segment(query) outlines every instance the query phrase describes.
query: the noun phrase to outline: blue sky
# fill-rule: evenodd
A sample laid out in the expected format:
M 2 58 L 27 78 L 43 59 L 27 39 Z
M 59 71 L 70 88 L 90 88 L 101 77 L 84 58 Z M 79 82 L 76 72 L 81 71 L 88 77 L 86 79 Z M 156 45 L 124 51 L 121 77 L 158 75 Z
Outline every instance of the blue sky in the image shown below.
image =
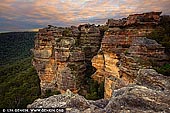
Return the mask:
M 170 14 L 170 0 L 2 0 L 0 3 L 0 32 L 7 31 L 19 31 L 36 30 L 39 28 L 45 27 L 49 24 L 55 25 L 58 26 L 66 26 L 77 25 L 85 23 L 104 24 L 105 24 L 108 18 L 119 18 L 126 17 L 130 14 L 147 12 L 154 11 L 162 11 L 164 15 L 165 14 Z

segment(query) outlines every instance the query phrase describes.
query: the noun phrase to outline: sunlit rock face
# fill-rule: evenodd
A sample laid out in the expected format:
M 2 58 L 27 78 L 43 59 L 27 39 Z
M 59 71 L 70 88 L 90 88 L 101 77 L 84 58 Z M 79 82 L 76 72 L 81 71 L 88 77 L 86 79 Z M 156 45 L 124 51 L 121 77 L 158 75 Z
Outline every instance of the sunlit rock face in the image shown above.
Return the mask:
M 35 46 L 33 50 L 34 55 L 33 64 L 35 67 L 38 73 L 39 77 L 41 81 L 40 85 L 42 91 L 43 93 L 45 88 L 55 89 L 55 77 L 56 79 L 55 69 L 54 52 L 55 39 L 53 35 L 53 30 L 45 29 L 40 29 L 36 37 L 35 42 Z
M 87 24 L 77 26 L 79 27 L 73 26 L 65 28 L 50 26 L 46 28 L 40 29 L 36 37 L 35 42 L 35 46 L 33 50 L 34 56 L 33 63 L 39 75 L 41 82 L 41 89 L 42 93 L 49 89 L 52 90 L 59 90 L 62 94 L 68 89 L 76 93 L 80 90 L 85 77 L 87 75 L 98 81 L 99 83 L 104 82 L 105 93 L 104 98 L 110 98 L 114 90 L 124 87 L 130 84 L 135 84 L 139 81 L 136 80 L 138 71 L 144 68 L 152 68 L 152 62 L 156 62 L 161 65 L 168 59 L 164 52 L 164 48 L 154 40 L 147 39 L 146 36 L 147 35 L 157 28 L 158 23 L 159 24 L 161 12 L 152 12 L 148 13 L 138 14 L 131 15 L 126 18 L 120 19 L 119 20 L 109 19 L 107 23 L 108 30 L 102 34 L 98 26 Z
M 54 108 L 59 107 L 66 108 L 66 113 L 125 113 L 123 112 L 132 113 L 142 113 L 140 112 L 152 113 L 156 112 L 163 113 L 168 113 L 170 110 L 170 77 L 157 73 L 152 67 L 153 62 L 161 65 L 168 60 L 167 56 L 164 52 L 164 48 L 154 40 L 148 39 L 145 36 L 150 33 L 155 29 L 156 29 L 160 19 L 160 12 L 151 12 L 147 13 L 130 15 L 129 17 L 119 20 L 109 19 L 107 23 L 109 29 L 102 34 L 98 27 L 89 24 L 81 25 L 77 27 L 73 26 L 69 28 L 59 28 L 51 26 L 47 28 L 41 29 L 37 35 L 35 42 L 35 48 L 33 49 L 34 55 L 33 63 L 37 71 L 41 81 L 41 87 L 42 93 L 49 89 L 54 90 L 58 90 L 63 94 L 52 96 L 48 98 L 35 100 L 33 103 L 27 106 L 29 108 Z M 88 66 L 92 66 L 97 70 L 90 76 L 99 83 L 104 82 L 104 99 L 94 101 L 92 100 L 88 100 L 76 93 L 81 89 L 81 84 L 84 80 L 85 75 L 89 72 Z
M 101 43 L 101 47 L 98 53 L 99 54 L 92 58 L 92 65 L 98 70 L 91 77 L 99 82 L 105 81 L 105 98 L 110 98 L 111 96 L 113 91 L 120 88 L 128 85 L 129 84 L 136 84 L 136 81 L 137 73 L 139 69 L 146 68 L 151 68 L 152 62 L 156 62 L 159 64 L 164 63 L 162 62 L 167 61 L 167 57 L 164 52 L 164 47 L 156 42 L 156 41 L 149 39 L 146 38 L 146 35 L 150 33 L 155 29 L 158 24 L 160 20 L 160 16 L 161 12 L 152 12 L 148 13 L 138 14 L 131 15 L 126 18 L 120 19 L 119 20 L 109 19 L 107 23 L 106 23 L 109 27 L 109 28 L 105 33 Z
M 57 90 L 63 93 L 68 89 L 76 93 L 79 91 L 83 82 L 84 76 L 86 72 L 86 67 L 93 57 L 93 56 L 97 54 L 98 50 L 100 47 L 101 38 L 99 29 L 94 25 L 86 24 L 85 25 L 81 25 L 77 27 L 73 26 L 69 27 L 71 28 L 67 28 L 55 27 L 50 25 L 46 28 L 40 29 L 36 37 L 35 42 L 35 46 L 33 50 L 32 48 L 34 55 L 33 64 L 35 67 L 38 73 L 41 82 L 40 84 L 42 93 L 45 93 L 46 90 L 53 90 L 51 91 Z
M 116 58 L 119 58 L 115 55 L 117 54 L 107 53 L 101 53 L 97 55 L 98 56 L 93 57 L 92 62 L 92 64 L 97 70 L 92 76 L 93 79 L 98 81 L 99 83 L 103 81 L 105 81 L 105 86 L 104 84 L 105 90 L 105 98 L 110 97 L 112 93 L 112 86 L 113 80 L 110 79 L 114 79 L 116 77 L 120 78 L 119 77 L 119 67 L 118 69 L 117 64 L 119 60 Z

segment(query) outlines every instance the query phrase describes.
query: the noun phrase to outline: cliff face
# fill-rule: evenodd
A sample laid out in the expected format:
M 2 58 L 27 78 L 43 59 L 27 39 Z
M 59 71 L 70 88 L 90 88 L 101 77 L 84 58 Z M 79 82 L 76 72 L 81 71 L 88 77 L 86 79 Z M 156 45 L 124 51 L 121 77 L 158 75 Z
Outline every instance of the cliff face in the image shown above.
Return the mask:
M 78 27 L 73 26 L 69 28 L 59 28 L 52 26 L 50 26 L 47 28 L 40 29 L 36 37 L 35 43 L 35 47 L 33 50 L 34 55 L 33 64 L 35 67 L 38 73 L 41 82 L 40 84 L 42 93 L 45 93 L 46 90 L 58 90 L 62 93 L 63 93 L 68 89 L 76 93 L 81 88 L 81 84 L 83 81 L 83 79 L 87 69 L 86 68 L 88 63 L 90 62 L 94 55 L 96 55 L 100 46 L 100 42 L 101 38 L 99 29 L 93 25 L 86 24 Z
M 118 89 L 125 86 L 129 84 L 134 84 L 136 80 L 137 73 L 139 69 L 147 68 L 151 68 L 152 61 L 161 65 L 168 59 L 164 52 L 164 47 L 163 47 L 155 41 L 144 37 L 155 29 L 159 23 L 160 19 L 160 12 L 152 12 L 148 13 L 138 14 L 130 15 L 129 17 L 117 20 L 111 19 L 106 23 L 109 28 L 103 35 L 99 27 L 94 25 L 86 24 L 78 26 L 79 27 L 72 26 L 68 28 L 55 27 L 50 25 L 46 28 L 40 29 L 36 37 L 35 43 L 35 47 L 33 50 L 34 56 L 33 63 L 38 73 L 41 82 L 40 84 L 42 93 L 46 93 L 46 90 L 59 90 L 62 94 L 68 89 L 76 93 L 80 90 L 85 77 L 94 72 L 93 68 L 97 68 L 95 72 L 91 77 L 99 82 L 104 82 L 105 94 L 105 98 L 111 98 L 113 90 Z
M 107 23 L 108 27 L 110 28 L 106 31 L 101 43 L 101 47 L 99 52 L 92 60 L 92 65 L 97 69 L 96 73 L 93 74 L 92 77 L 99 82 L 104 81 L 105 83 L 105 98 L 111 98 L 112 94 L 112 92 L 116 89 L 127 86 L 129 84 L 135 84 L 139 81 L 136 82 L 137 73 L 140 69 L 147 68 L 151 68 L 152 64 L 150 63 L 155 62 L 156 62 L 160 64 L 162 63 L 163 65 L 164 61 L 167 61 L 167 57 L 164 52 L 164 47 L 163 47 L 155 41 L 150 39 L 145 38 L 145 36 L 153 31 L 159 23 L 160 17 L 161 12 L 150 12 L 152 13 L 137 14 L 131 15 L 128 17 L 121 20 L 117 20 L 109 19 Z
M 35 43 L 35 47 L 33 50 L 34 56 L 33 63 L 37 71 L 41 81 L 41 90 L 43 94 L 47 90 L 58 90 L 63 94 L 59 95 L 55 95 L 45 99 L 38 99 L 32 104 L 27 106 L 30 108 L 45 108 L 62 107 L 66 108 L 67 112 L 80 112 L 84 113 L 89 112 L 106 113 L 119 112 L 169 112 L 170 104 L 170 84 L 170 78 L 162 75 L 152 69 L 152 62 L 157 63 L 157 65 L 162 65 L 169 60 L 164 52 L 164 48 L 154 40 L 148 39 L 145 37 L 155 29 L 157 29 L 160 19 L 160 12 L 151 12 L 147 13 L 130 15 L 129 17 L 117 20 L 109 19 L 107 23 L 108 30 L 104 32 L 104 36 L 102 30 L 94 25 L 87 24 L 76 27 L 73 26 L 69 28 L 61 28 L 50 26 L 48 28 L 40 29 L 36 37 Z M 104 81 L 104 99 L 98 100 L 97 101 L 87 100 L 83 97 L 77 94 L 73 94 L 72 92 L 77 93 L 82 88 L 82 84 L 86 75 L 87 77 L 90 72 L 92 78 L 100 83 Z M 94 74 L 92 68 L 96 69 Z

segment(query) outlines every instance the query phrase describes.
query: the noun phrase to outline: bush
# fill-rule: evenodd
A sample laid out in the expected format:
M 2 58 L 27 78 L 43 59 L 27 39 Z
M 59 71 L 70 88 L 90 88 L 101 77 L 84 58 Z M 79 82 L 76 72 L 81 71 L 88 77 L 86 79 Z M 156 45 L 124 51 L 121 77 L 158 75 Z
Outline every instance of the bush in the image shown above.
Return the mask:
M 99 83 L 96 81 L 92 79 L 91 79 L 88 85 L 89 87 L 88 93 L 86 94 L 85 98 L 91 100 L 95 100 L 100 99 L 104 97 L 104 82 Z
M 155 67 L 156 71 L 166 76 L 170 76 L 170 64 L 166 64 L 160 67 Z
M 147 35 L 148 38 L 155 40 L 159 43 L 163 45 L 165 47 L 166 53 L 170 53 L 170 17 L 166 16 L 163 16 L 161 20 L 159 28 L 153 31 L 151 34 Z
M 40 87 L 39 85 L 40 81 L 37 74 L 35 69 L 34 68 L 31 64 L 31 58 L 25 58 L 25 59 L 18 61 L 10 65 L 7 65 L 0 68 L 0 75 L 1 73 L 0 79 L 1 83 L 0 84 L 0 108 L 26 108 L 27 105 L 31 103 L 37 98 L 39 98 L 40 94 Z
M 42 98 L 46 98 L 50 96 L 61 94 L 60 91 L 52 91 L 51 89 L 47 89 L 49 90 L 46 90 L 44 97 L 43 95 Z

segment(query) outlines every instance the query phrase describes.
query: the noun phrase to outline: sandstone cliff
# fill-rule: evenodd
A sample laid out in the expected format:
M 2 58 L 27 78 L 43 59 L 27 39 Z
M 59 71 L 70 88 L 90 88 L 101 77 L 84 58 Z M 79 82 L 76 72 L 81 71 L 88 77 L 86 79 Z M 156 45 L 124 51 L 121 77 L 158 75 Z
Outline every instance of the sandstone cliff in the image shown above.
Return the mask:
M 152 32 L 152 31 L 158 27 L 155 27 L 159 24 L 160 16 L 161 12 L 150 12 L 152 13 L 147 13 L 131 15 L 128 17 L 121 20 L 122 19 L 118 20 L 109 19 L 107 23 L 109 27 L 109 28 L 105 33 L 101 43 L 101 47 L 98 53 L 92 60 L 92 64 L 97 70 L 92 76 L 93 78 L 99 82 L 104 81 L 105 83 L 105 93 L 104 97 L 106 98 L 110 98 L 112 94 L 113 90 L 118 89 L 125 86 L 129 84 L 135 84 L 136 82 L 137 73 L 139 69 L 149 68 L 153 68 L 151 62 L 154 62 L 160 64 L 160 65 L 164 63 L 168 60 L 167 56 L 164 52 L 164 47 L 163 47 L 154 40 L 148 39 L 147 40 L 146 35 Z
M 73 26 L 69 28 L 63 28 L 55 27 L 50 25 L 46 28 L 40 29 L 36 37 L 35 43 L 35 47 L 33 50 L 34 55 L 33 64 L 35 67 L 38 73 L 41 82 L 40 84 L 42 93 L 44 93 L 48 90 L 57 90 L 63 93 L 68 89 L 69 89 L 75 93 L 79 91 L 83 82 L 83 79 L 88 67 L 90 67 L 86 65 L 90 65 L 92 57 L 97 54 L 98 50 L 100 47 L 101 37 L 99 28 L 98 28 L 94 25 L 84 24 L 86 25 L 81 25 L 78 27 Z
M 80 112 L 84 113 L 89 112 L 106 113 L 119 112 L 169 112 L 170 110 L 169 96 L 170 92 L 170 78 L 157 73 L 156 71 L 152 69 L 152 62 L 157 63 L 157 65 L 162 65 L 169 60 L 164 51 L 165 48 L 160 44 L 158 44 L 155 40 L 147 39 L 146 36 L 156 29 L 159 29 L 160 16 L 161 12 L 152 12 L 148 13 L 130 15 L 126 18 L 117 20 L 111 19 L 108 20 L 107 25 L 108 29 L 103 31 L 101 30 L 100 26 L 91 25 L 89 24 L 81 25 L 77 27 L 73 26 L 68 28 L 61 28 L 52 26 L 42 29 L 40 29 L 36 37 L 35 43 L 35 47 L 33 50 L 34 56 L 33 63 L 37 71 L 41 81 L 41 90 L 43 94 L 47 90 L 59 90 L 62 94 L 43 99 L 36 100 L 34 103 L 28 106 L 32 108 L 47 107 L 66 107 L 68 112 Z M 104 82 L 104 99 L 98 100 L 97 101 L 87 100 L 83 97 L 77 94 L 73 94 L 70 92 L 76 93 L 84 87 L 85 79 L 86 76 L 90 76 L 99 83 Z M 59 97 L 62 100 L 58 100 Z

